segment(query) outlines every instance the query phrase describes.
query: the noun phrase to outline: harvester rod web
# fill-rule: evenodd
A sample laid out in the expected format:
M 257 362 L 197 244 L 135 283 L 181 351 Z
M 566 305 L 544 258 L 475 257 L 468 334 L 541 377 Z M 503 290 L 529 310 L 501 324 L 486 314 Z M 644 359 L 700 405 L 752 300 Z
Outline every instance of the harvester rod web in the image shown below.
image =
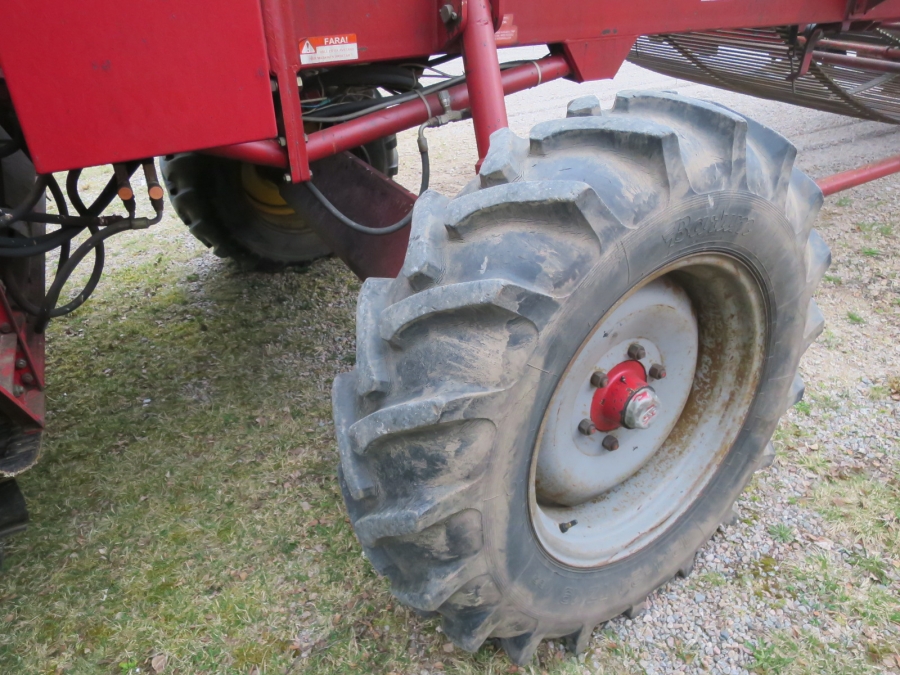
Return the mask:
M 829 32 L 823 45 L 817 45 L 807 72 L 798 77 L 795 72 L 799 62 L 793 52 L 803 43 L 803 36 L 797 37 L 792 26 L 761 29 L 733 29 L 639 37 L 629 56 L 630 62 L 670 76 L 756 96 L 869 120 L 893 123 L 900 123 L 900 77 L 873 77 L 872 68 L 893 69 L 899 62 L 887 59 L 862 58 L 832 50 L 828 42 L 856 44 L 868 54 L 892 55 L 900 40 L 894 28 L 879 27 L 837 35 Z

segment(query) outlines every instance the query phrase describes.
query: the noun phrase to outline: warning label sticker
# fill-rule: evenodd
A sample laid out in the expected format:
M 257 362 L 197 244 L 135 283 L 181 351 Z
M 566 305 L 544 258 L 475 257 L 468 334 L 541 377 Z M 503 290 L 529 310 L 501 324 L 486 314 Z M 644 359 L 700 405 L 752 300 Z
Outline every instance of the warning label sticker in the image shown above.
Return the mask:
M 312 37 L 300 40 L 299 45 L 301 65 L 331 62 L 358 60 L 358 53 L 357 38 L 355 34 Z

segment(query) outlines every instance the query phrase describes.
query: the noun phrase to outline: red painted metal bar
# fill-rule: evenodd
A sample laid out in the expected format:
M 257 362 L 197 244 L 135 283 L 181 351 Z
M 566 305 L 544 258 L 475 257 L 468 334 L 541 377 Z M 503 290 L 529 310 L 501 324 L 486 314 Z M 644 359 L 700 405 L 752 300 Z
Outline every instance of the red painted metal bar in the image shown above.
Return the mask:
M 297 81 L 297 74 L 300 68 L 300 62 L 295 34 L 291 0 L 264 0 L 262 6 L 270 69 L 276 79 L 279 98 L 281 105 L 283 131 L 289 162 L 289 173 L 292 181 L 308 180 L 310 176 L 304 140 L 301 105 Z
M 828 48 L 849 51 L 854 51 L 858 54 L 865 54 L 880 57 L 895 59 L 900 58 L 900 48 L 890 46 L 871 44 L 842 40 L 823 38 L 818 41 L 815 46 L 818 48 Z M 801 40 L 802 45 L 806 40 Z
M 844 172 L 818 179 L 816 183 L 826 196 L 893 174 L 900 172 L 900 155 L 896 155 L 880 161 L 872 163 Z
M 253 164 L 283 168 L 288 168 L 288 159 L 286 150 L 274 141 L 266 140 L 223 146 L 215 147 L 202 150 L 204 153 L 233 159 Z
M 813 59 L 818 62 L 878 72 L 896 73 L 900 73 L 900 63 L 886 60 L 867 58 L 817 51 L 813 51 Z
M 405 103 L 309 134 L 307 145 L 308 158 L 311 162 L 343 152 L 383 137 L 415 127 L 429 119 L 430 115 L 442 110 L 437 93 L 425 97 L 428 102 L 428 107 L 419 99 Z M 551 56 L 541 60 L 502 71 L 500 75 L 504 93 L 509 95 L 570 74 L 570 67 L 563 56 Z M 203 150 L 208 153 L 257 164 L 287 168 L 286 151 L 274 141 L 257 141 Z M 446 90 L 450 98 L 451 107 L 455 110 L 465 110 L 471 105 L 468 87 L 464 83 Z
M 463 53 L 480 165 L 489 148 L 490 136 L 494 131 L 508 126 L 508 122 L 491 9 L 487 0 L 467 0 L 468 19 L 463 34 Z

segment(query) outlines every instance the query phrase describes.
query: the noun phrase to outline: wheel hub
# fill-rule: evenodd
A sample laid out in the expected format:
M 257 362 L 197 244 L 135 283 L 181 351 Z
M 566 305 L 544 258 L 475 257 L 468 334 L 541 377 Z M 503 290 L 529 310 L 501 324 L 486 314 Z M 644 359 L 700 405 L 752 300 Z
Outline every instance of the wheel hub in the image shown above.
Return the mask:
M 608 383 L 605 387 L 598 388 L 594 393 L 591 404 L 590 419 L 598 431 L 611 431 L 623 426 L 629 429 L 647 429 L 657 415 L 660 403 L 655 390 L 647 384 L 647 373 L 639 360 L 629 360 L 617 364 L 607 373 Z

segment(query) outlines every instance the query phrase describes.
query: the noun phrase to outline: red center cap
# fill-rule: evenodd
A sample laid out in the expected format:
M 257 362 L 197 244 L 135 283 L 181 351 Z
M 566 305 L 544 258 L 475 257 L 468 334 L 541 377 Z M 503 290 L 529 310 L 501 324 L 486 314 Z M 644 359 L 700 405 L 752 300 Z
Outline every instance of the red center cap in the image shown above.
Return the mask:
M 622 426 L 630 428 L 647 428 L 657 414 L 658 400 L 654 390 L 647 385 L 645 368 L 638 360 L 628 360 L 616 365 L 608 373 L 608 386 L 596 390 L 593 396 L 590 413 L 591 420 L 599 431 L 611 431 Z

